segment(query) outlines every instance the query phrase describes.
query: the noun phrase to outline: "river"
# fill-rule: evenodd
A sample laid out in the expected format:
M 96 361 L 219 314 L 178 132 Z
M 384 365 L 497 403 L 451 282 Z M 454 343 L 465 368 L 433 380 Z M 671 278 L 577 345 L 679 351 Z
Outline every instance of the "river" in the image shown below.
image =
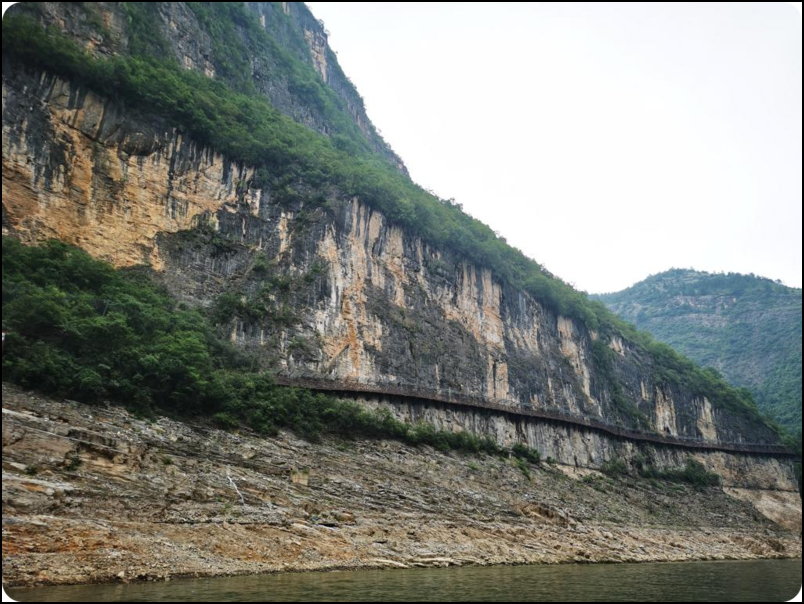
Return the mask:
M 21 601 L 221 601 L 582 601 L 719 601 L 784 601 L 795 597 L 801 585 L 802 559 L 788 560 L 728 561 L 666 563 L 472 567 L 460 568 L 294 573 L 177 580 L 158 582 L 7 589 L 10 596 Z

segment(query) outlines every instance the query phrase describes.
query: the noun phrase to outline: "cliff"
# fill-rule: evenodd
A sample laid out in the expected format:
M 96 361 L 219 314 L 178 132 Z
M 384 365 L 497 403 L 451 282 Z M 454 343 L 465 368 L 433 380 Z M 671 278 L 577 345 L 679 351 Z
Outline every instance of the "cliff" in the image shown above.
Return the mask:
M 266 438 L 265 424 L 226 433 L 206 421 L 142 420 L 118 406 L 49 399 L 3 385 L 3 573 L 6 584 L 115 581 L 285 570 L 547 562 L 678 560 L 800 556 L 801 507 L 793 461 L 770 426 L 728 386 L 618 324 L 536 264 L 507 247 L 456 207 L 419 192 L 366 116 L 362 100 L 338 66 L 322 25 L 300 3 L 32 3 L 15 10 L 62 32 L 46 34 L 22 20 L 17 30 L 3 32 L 3 232 L 31 245 L 53 238 L 72 243 L 119 268 L 148 267 L 173 296 L 215 324 L 216 329 L 281 383 L 334 391 L 410 424 L 420 421 L 445 432 L 487 435 L 511 453 L 523 444 L 542 454 L 542 465 L 509 454 L 466 456 L 373 436 L 357 441 L 328 436 L 314 445 L 285 430 Z M 111 333 L 126 332 L 125 316 L 105 317 L 110 301 L 97 305 L 94 291 L 79 298 L 93 322 L 101 312 Z M 717 473 L 720 486 L 691 486 L 681 468 Z M 67 363 L 101 393 L 103 371 Z M 35 285 L 19 280 L 7 289 L 4 269 L 4 304 Z M 170 345 L 150 365 L 172 361 Z M 193 410 L 205 404 L 189 396 L 182 400 Z M 149 380 L 130 381 L 128 394 Z
M 182 135 L 157 116 L 131 115 L 120 105 L 60 78 L 11 66 L 4 70 L 3 231 L 32 243 L 56 236 L 120 267 L 148 263 L 160 270 L 175 295 L 210 308 L 225 294 L 235 292 L 244 302 L 230 317 L 231 338 L 245 347 L 260 349 L 266 361 L 284 376 L 372 384 L 382 393 L 385 387 L 409 388 L 412 394 L 466 395 L 516 408 L 557 410 L 565 414 L 596 418 L 614 425 L 637 420 L 663 434 L 707 441 L 774 443 L 777 435 L 750 416 L 717 408 L 704 396 L 658 380 L 649 357 L 619 337 L 605 340 L 577 320 L 555 313 L 528 294 L 501 283 L 489 269 L 479 268 L 449 252 L 433 248 L 356 199 L 330 198 L 326 204 L 301 199 L 277 203 L 268 191 L 247 186 L 255 169 L 232 161 Z M 608 364 L 594 363 L 602 343 Z
M 794 432 L 801 430 L 802 377 L 801 371 L 802 313 L 801 289 L 787 287 L 772 280 L 751 275 L 719 274 L 683 269 L 673 269 L 649 277 L 623 291 L 596 296 L 616 313 L 687 355 L 700 364 L 717 368 L 731 383 L 750 389 L 760 409 Z
M 567 291 L 546 270 L 530 275 L 532 265 L 495 240 L 484 258 L 454 233 L 488 233 L 452 207 L 444 209 L 434 200 L 413 204 L 403 167 L 367 120 L 363 106 L 326 45 L 326 32 L 298 3 L 194 4 L 41 3 L 21 8 L 43 24 L 53 24 L 92 55 L 79 55 L 60 38 L 49 38 L 48 55 L 27 54 L 22 43 L 3 56 L 3 232 L 33 245 L 51 237 L 75 244 L 118 267 L 150 265 L 176 298 L 208 310 L 232 341 L 253 353 L 286 384 L 312 385 L 361 397 L 367 406 L 385 405 L 400 419 L 424 418 L 445 430 L 485 433 L 506 444 L 525 443 L 566 466 L 595 469 L 615 459 L 635 464 L 646 457 L 658 469 L 679 468 L 691 456 L 722 476 L 726 488 L 783 492 L 790 513 L 801 512 L 791 460 L 779 448 L 779 434 L 732 390 L 665 352 L 665 359 L 625 330 L 594 323 L 594 311 L 554 302 Z M 185 71 L 143 72 L 168 74 L 163 88 L 178 91 L 189 80 L 225 101 L 205 113 L 203 93 L 182 103 L 142 78 L 138 69 L 160 69 L 160 63 L 139 58 L 156 48 L 202 79 L 182 80 Z M 285 122 L 260 104 L 266 100 L 305 128 L 280 130 L 279 142 L 249 139 L 250 130 Z M 431 217 L 441 211 L 460 224 L 441 245 L 431 233 L 444 227 L 419 228 L 411 216 Z M 241 119 L 228 139 L 193 120 L 231 114 Z M 379 158 L 394 167 L 394 179 L 377 170 L 382 179 L 361 181 L 359 169 Z M 303 143 L 315 150 L 312 167 L 274 159 L 290 157 Z M 276 143 L 269 161 L 252 150 Z M 397 205 L 389 204 L 384 193 L 403 191 Z M 497 249 L 514 261 L 490 260 Z M 507 274 L 534 276 L 520 285 Z M 572 291 L 571 302 L 585 299 Z
M 362 97 L 340 67 L 335 54 L 328 46 L 326 29 L 301 2 L 194 3 L 175 2 L 131 3 L 109 2 L 81 3 L 59 2 L 20 2 L 11 8 L 6 16 L 29 15 L 43 25 L 61 31 L 97 57 L 149 54 L 177 61 L 185 68 L 225 82 L 234 88 L 262 95 L 283 113 L 321 134 L 334 137 L 360 139 L 406 175 L 407 171 L 402 161 L 391 149 L 368 118 Z M 268 36 L 260 36 L 255 28 L 261 28 Z

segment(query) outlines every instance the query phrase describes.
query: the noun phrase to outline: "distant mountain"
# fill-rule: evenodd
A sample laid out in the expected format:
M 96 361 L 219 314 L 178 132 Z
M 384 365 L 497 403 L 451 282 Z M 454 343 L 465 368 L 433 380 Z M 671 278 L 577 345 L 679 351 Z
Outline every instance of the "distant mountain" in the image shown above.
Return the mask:
M 685 269 L 672 269 L 652 276 L 620 292 L 594 296 L 623 318 L 677 349 L 699 363 L 716 368 L 732 383 L 750 389 L 760 409 L 788 428 L 800 432 L 802 419 L 802 289 L 788 287 L 767 278 L 734 273 L 716 274 Z

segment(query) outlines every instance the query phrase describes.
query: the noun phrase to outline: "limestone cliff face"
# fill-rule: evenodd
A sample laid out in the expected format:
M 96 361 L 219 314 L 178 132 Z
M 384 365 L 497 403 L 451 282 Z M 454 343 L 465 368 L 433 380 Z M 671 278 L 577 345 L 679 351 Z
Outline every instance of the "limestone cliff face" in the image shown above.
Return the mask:
M 742 417 L 714 407 L 707 399 L 680 388 L 668 388 L 656 382 L 649 361 L 620 339 L 605 343 L 614 351 L 610 375 L 604 375 L 593 359 L 592 347 L 598 335 L 572 319 L 555 314 L 525 293 L 501 284 L 490 272 L 427 245 L 355 199 L 279 202 L 263 190 L 248 188 L 252 170 L 176 134 L 171 125 L 151 116 L 128 114 L 123 107 L 59 79 L 3 65 L 3 230 L 31 243 L 54 237 L 74 243 L 119 266 L 149 263 L 160 272 L 175 294 L 201 306 L 213 306 L 224 292 L 237 292 L 244 304 L 230 319 L 231 338 L 241 345 L 259 351 L 265 362 L 287 377 L 365 383 L 380 392 L 387 388 L 405 389 L 416 395 L 469 396 L 510 407 L 544 409 L 593 418 L 614 425 L 624 421 L 611 387 L 614 378 L 625 396 L 660 433 L 708 441 L 774 443 L 774 434 Z
M 649 465 L 661 469 L 681 468 L 690 456 L 720 475 L 724 486 L 735 491 L 734 495 L 743 498 L 743 489 L 777 491 L 777 498 L 790 510 L 801 509 L 797 484 L 789 460 L 716 451 L 702 451 L 660 446 L 637 441 L 619 440 L 568 425 L 559 426 L 530 418 L 483 410 L 457 409 L 449 404 L 437 403 L 422 404 L 399 397 L 369 395 L 358 398 L 362 403 L 372 408 L 387 408 L 398 418 L 409 422 L 425 421 L 442 430 L 453 431 L 465 430 L 493 436 L 498 442 L 510 446 L 519 441 L 564 465 L 578 468 L 599 469 L 606 461 L 621 460 L 629 464 L 639 458 Z
M 175 130 L 155 119 L 134 122 L 120 107 L 59 79 L 42 74 L 36 78 L 3 80 L 3 226 L 30 243 L 53 237 L 78 245 L 98 257 L 111 259 L 118 267 L 146 263 L 162 267 L 153 240 L 158 233 L 190 228 L 200 213 L 215 211 L 238 202 L 236 183 L 251 176 L 248 170 L 236 168 L 222 156 L 181 137 Z
M 279 111 L 322 134 L 330 135 L 336 132 L 338 116 L 343 114 L 353 121 L 369 145 L 407 175 L 407 170 L 402 161 L 383 139 L 369 119 L 361 96 L 340 68 L 335 54 L 328 46 L 328 33 L 302 2 L 245 2 L 245 8 L 271 36 L 276 44 L 266 46 L 255 43 L 246 24 L 232 19 L 231 38 L 226 42 L 243 44 L 249 55 L 248 65 L 240 66 L 238 75 L 250 80 L 256 90 L 266 96 Z M 24 12 L 34 17 L 45 26 L 52 26 L 80 43 L 88 50 L 105 57 L 133 52 L 135 44 L 125 3 L 113 2 L 78 3 L 68 2 L 41 2 L 37 3 L 20 3 L 11 8 L 12 12 Z M 153 32 L 167 43 L 166 53 L 171 54 L 186 68 L 198 71 L 211 78 L 226 79 L 226 63 L 222 52 L 195 12 L 185 2 L 153 2 L 147 8 L 153 15 Z M 326 86 L 334 92 L 335 107 L 326 107 L 307 98 L 288 75 L 289 65 L 294 60 L 310 66 L 317 72 Z

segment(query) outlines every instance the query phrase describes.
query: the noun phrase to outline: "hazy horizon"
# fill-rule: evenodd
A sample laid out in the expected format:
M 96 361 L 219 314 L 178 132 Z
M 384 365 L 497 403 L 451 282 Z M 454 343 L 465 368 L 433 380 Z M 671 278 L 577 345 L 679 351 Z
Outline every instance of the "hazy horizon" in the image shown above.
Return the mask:
M 801 17 L 788 3 L 497 3 L 308 3 L 309 8 L 325 23 L 342 68 L 364 98 L 370 118 L 407 165 L 414 181 L 445 198 L 455 198 L 468 213 L 492 226 L 507 241 L 577 288 L 595 293 L 619 291 L 651 275 L 676 267 L 709 272 L 751 273 L 801 288 L 801 162 Z

